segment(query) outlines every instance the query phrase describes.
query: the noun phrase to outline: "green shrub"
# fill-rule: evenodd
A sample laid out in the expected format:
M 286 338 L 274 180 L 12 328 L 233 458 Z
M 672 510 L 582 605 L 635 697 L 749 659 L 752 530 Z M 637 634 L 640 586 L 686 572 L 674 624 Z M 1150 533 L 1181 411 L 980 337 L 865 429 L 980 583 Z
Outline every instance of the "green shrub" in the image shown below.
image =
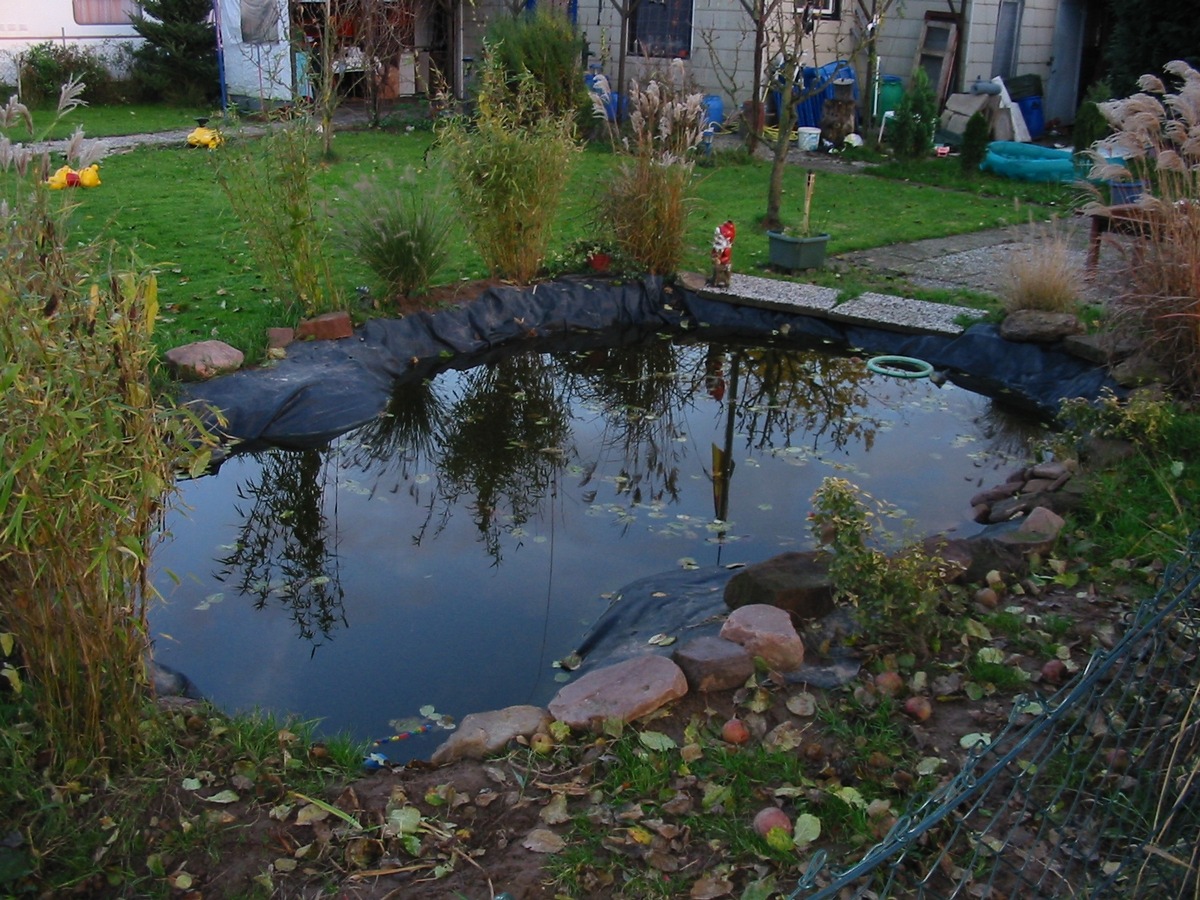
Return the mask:
M 914 74 L 910 88 L 901 99 L 891 124 L 887 129 L 886 134 L 896 156 L 902 159 L 917 159 L 928 155 L 933 148 L 933 137 L 938 121 L 937 102 L 925 71 L 919 67 Z
M 515 92 L 519 85 L 518 75 L 528 72 L 543 90 L 545 110 L 548 115 L 578 120 L 580 116 L 591 117 L 591 104 L 583 78 L 582 67 L 583 40 L 577 29 L 563 14 L 552 9 L 526 10 L 516 16 L 499 16 L 492 21 L 486 33 L 485 44 L 487 51 L 501 67 Z
M 844 479 L 825 477 L 812 498 L 811 526 L 815 537 L 833 551 L 829 572 L 839 597 L 853 603 L 856 618 L 869 642 L 908 649 L 923 658 L 939 646 L 943 636 L 955 629 L 958 610 L 947 608 L 952 599 L 941 589 L 945 582 L 942 562 L 920 545 L 907 547 L 889 555 L 873 543 L 894 539 L 878 525 L 884 517 L 895 516 L 895 509 L 878 502 L 873 510 L 865 501 L 871 498 Z
M 147 649 L 146 606 L 152 595 L 146 576 L 152 533 L 171 488 L 174 467 L 198 433 L 195 421 L 157 407 L 150 383 L 155 353 L 151 338 L 158 307 L 155 277 L 132 259 L 105 261 L 102 247 L 76 241 L 70 230 L 72 206 L 65 193 L 52 191 L 43 183 L 48 161 L 19 143 L 0 156 L 0 188 L 6 198 L 0 232 L 0 339 L 6 351 L 0 370 L 0 415 L 6 427 L 0 446 L 0 628 L 14 642 L 20 666 L 9 668 L 27 689 L 56 772 L 77 774 L 129 760 L 141 744 L 140 721 L 147 690 L 143 659 Z M 12 100 L 0 112 L 0 129 L 33 124 L 24 106 Z M 79 168 L 89 163 L 89 147 L 78 138 L 67 150 L 68 163 Z M 78 105 L 80 84 L 70 83 L 63 89 L 59 116 Z
M 1101 81 L 1094 84 L 1089 88 L 1077 112 L 1072 128 L 1072 138 L 1074 150 L 1078 152 L 1090 150 L 1093 144 L 1108 135 L 1111 131 L 1108 123 L 1100 109 L 1099 104 L 1112 99 L 1112 92 L 1106 82 Z
M 318 199 L 313 183 L 320 141 L 310 118 L 301 116 L 273 123 L 261 138 L 245 137 L 229 141 L 210 155 L 215 164 L 217 179 L 245 233 L 264 279 L 282 301 L 297 305 L 306 317 L 339 308 L 342 300 L 331 272 L 327 235 L 317 215 Z
M 215 99 L 219 94 L 217 55 L 215 27 L 211 20 L 212 0 L 140 0 L 138 14 L 133 20 L 133 27 L 145 41 L 133 51 L 135 78 L 146 100 L 162 100 L 183 105 L 198 104 Z
M 978 174 L 980 165 L 983 161 L 987 151 L 987 147 L 992 138 L 992 130 L 988 119 L 981 111 L 977 111 L 968 119 L 964 132 L 962 146 L 960 152 L 960 162 L 964 174 L 972 177 Z
M 393 294 L 406 295 L 424 293 L 448 259 L 450 233 L 453 221 L 436 190 L 431 190 L 429 184 L 419 184 L 412 170 L 399 179 L 389 179 L 386 186 L 373 179 L 359 185 L 357 204 L 350 210 L 346 236 L 352 249 Z
M 459 117 L 448 119 L 439 131 L 439 145 L 448 162 L 453 184 L 471 237 L 492 274 L 526 284 L 536 276 L 547 253 L 551 229 L 570 170 L 571 158 L 578 149 L 571 121 L 548 114 L 544 92 L 529 72 L 516 76 L 515 85 L 497 59 L 489 53 L 482 66 L 476 118 L 472 121 Z
M 23 100 L 33 107 L 58 101 L 61 86 L 71 82 L 81 83 L 85 88 L 80 96 L 91 102 L 102 103 L 117 99 L 113 90 L 114 81 L 104 56 L 94 49 L 71 44 L 59 44 L 47 41 L 32 46 L 20 55 L 18 76 Z

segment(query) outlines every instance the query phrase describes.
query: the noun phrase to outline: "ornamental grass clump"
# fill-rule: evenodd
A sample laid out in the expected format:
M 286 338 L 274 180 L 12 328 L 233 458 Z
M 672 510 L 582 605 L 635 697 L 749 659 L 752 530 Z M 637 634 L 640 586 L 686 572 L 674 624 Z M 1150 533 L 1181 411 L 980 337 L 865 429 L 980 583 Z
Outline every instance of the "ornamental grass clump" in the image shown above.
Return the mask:
M 154 274 L 126 256 L 122 262 L 99 245 L 77 242 L 70 231 L 71 201 L 67 191 L 52 192 L 45 183 L 50 167 L 49 157 L 9 138 L 13 128 L 34 132 L 30 112 L 13 97 L 0 113 L 0 324 L 5 355 L 0 367 L 0 561 L 0 629 L 9 659 L 4 678 L 29 702 L 37 719 L 32 724 L 51 770 L 76 775 L 131 759 L 139 745 L 142 708 L 148 692 L 144 658 L 147 649 L 146 608 L 151 592 L 146 575 L 152 536 L 171 488 L 174 463 L 200 432 L 194 418 L 164 410 L 155 401 L 150 382 L 155 354 L 151 336 L 158 305 Z M 70 165 L 87 166 L 94 153 L 78 133 L 66 152 Z M 63 90 L 58 107 L 59 118 L 78 105 L 82 85 L 71 81 Z
M 482 65 L 475 118 L 452 117 L 439 130 L 439 146 L 446 159 L 468 232 L 493 276 L 528 284 L 538 273 L 547 254 L 553 221 L 571 170 L 572 156 L 579 150 L 572 119 L 549 114 L 544 90 L 527 70 L 512 77 L 493 53 L 488 53 Z
M 1045 235 L 1029 246 L 1021 246 L 1008 257 L 1005 270 L 1005 278 L 1000 287 L 1002 303 L 1006 311 L 1035 310 L 1050 312 L 1074 312 L 1080 304 L 1084 291 L 1083 272 L 1061 226 L 1055 223 Z
M 264 279 L 280 300 L 295 306 L 304 317 L 342 308 L 342 298 L 332 274 L 328 236 L 318 214 L 319 198 L 314 183 L 320 150 L 320 138 L 311 119 L 303 114 L 273 122 L 262 137 L 242 137 L 226 143 L 212 155 L 217 179 L 242 229 Z
M 629 87 L 629 133 L 620 144 L 627 156 L 605 185 L 599 202 L 598 219 L 612 234 L 620 251 L 652 274 L 671 274 L 677 270 L 684 254 L 688 217 L 694 198 L 693 160 L 690 152 L 701 143 L 707 112 L 700 92 L 687 93 L 676 81 L 652 79 L 643 88 L 635 79 Z
M 351 207 L 346 228 L 346 240 L 351 249 L 374 273 L 396 299 L 425 293 L 448 259 L 453 221 L 448 210 L 439 200 L 442 192 L 419 183 L 415 171 L 409 170 L 399 179 L 388 178 L 386 184 L 374 178 L 363 181 L 356 188 L 357 196 Z
M 1117 300 L 1113 316 L 1118 327 L 1131 326 L 1145 336 L 1145 352 L 1166 372 L 1182 395 L 1191 398 L 1200 394 L 1200 238 L 1200 72 L 1182 61 L 1171 62 L 1164 68 L 1175 90 L 1157 76 L 1145 75 L 1138 81 L 1142 91 L 1129 97 L 1098 104 L 1115 133 L 1094 144 L 1093 179 L 1140 181 L 1142 193 L 1133 215 L 1140 217 L 1139 234 L 1130 245 L 1123 274 L 1124 289 Z

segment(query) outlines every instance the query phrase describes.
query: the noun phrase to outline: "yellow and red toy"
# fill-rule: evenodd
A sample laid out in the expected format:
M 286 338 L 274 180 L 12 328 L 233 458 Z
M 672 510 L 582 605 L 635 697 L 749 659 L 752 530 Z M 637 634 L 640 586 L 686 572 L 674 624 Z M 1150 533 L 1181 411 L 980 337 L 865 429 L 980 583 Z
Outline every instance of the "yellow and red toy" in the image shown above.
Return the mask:
M 73 187 L 93 188 L 99 186 L 101 182 L 98 172 L 98 164 L 93 164 L 77 172 L 68 165 L 62 166 L 48 178 L 46 183 L 51 189 L 58 190 Z

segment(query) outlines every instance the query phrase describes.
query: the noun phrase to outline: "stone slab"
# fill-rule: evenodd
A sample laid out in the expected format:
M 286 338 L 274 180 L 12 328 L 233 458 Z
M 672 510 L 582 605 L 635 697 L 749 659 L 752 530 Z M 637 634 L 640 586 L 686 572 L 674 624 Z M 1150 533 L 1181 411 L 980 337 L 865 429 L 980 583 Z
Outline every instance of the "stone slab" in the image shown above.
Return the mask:
M 871 326 L 911 333 L 933 333 L 951 335 L 961 334 L 964 329 L 955 320 L 964 316 L 973 319 L 982 319 L 986 314 L 982 311 L 966 307 L 935 303 L 871 292 L 867 292 L 854 299 L 839 305 L 828 313 L 829 319 L 865 326 Z
M 836 289 L 810 284 L 744 275 L 734 272 L 729 288 L 718 288 L 704 284 L 702 279 L 685 284 L 702 297 L 743 305 L 805 315 L 824 315 L 836 306 L 839 294 Z

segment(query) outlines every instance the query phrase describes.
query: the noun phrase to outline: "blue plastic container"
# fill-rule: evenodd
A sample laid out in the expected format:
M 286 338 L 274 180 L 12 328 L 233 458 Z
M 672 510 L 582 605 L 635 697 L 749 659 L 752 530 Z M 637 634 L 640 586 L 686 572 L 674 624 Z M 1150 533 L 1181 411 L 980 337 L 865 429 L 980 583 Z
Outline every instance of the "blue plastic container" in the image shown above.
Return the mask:
M 1015 101 L 1021 112 L 1029 132 L 1031 139 L 1035 140 L 1041 137 L 1045 132 L 1043 106 L 1043 98 L 1039 96 L 1030 96 Z
M 706 125 L 711 123 L 717 126 L 723 126 L 725 119 L 723 100 L 719 95 L 704 95 L 703 101 L 707 110 L 706 115 Z

